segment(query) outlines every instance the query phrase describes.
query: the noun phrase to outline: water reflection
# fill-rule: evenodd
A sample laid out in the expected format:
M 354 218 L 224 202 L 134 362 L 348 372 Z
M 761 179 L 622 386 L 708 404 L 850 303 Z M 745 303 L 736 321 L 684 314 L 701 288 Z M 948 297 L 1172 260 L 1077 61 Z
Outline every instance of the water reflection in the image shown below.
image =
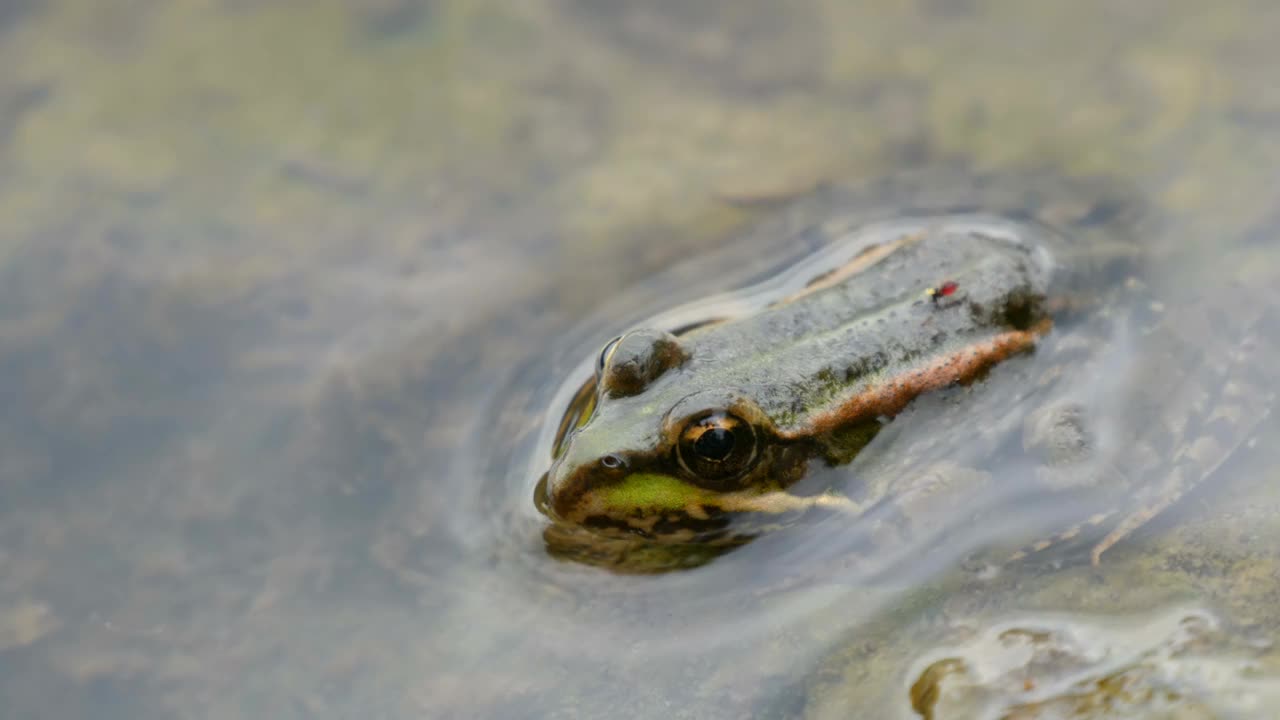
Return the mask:
M 1011 496 L 984 519 L 960 500 L 888 522 L 877 553 L 846 553 L 838 517 L 758 542 L 688 573 L 625 577 L 548 557 L 530 492 L 547 459 L 546 414 L 559 412 L 555 390 L 607 338 L 660 309 L 758 280 L 788 253 L 801 257 L 813 207 L 779 202 L 832 178 L 887 178 L 907 163 L 989 172 L 1034 166 L 1055 177 L 1114 176 L 1151 204 L 1146 285 L 1182 341 L 1130 374 L 1171 380 L 1131 399 L 1194 410 L 1231 387 L 1262 387 L 1239 352 L 1273 360 L 1279 98 L 1272 81 L 1279 16 L 1271 3 L 1132 3 L 1114 7 L 1014 3 L 789 3 L 637 4 L 402 0 L 347 3 L 142 2 L 110 7 L 78 2 L 0 3 L 0 352 L 0 696 L 12 717 L 243 717 L 816 716 L 867 707 L 903 710 L 921 658 L 970 657 L 947 623 L 963 617 L 980 639 L 1013 616 L 1038 629 L 1088 628 L 1098 647 L 1150 648 L 1099 617 L 1128 612 L 1132 627 L 1155 628 L 1176 601 L 1208 608 L 1226 638 L 1276 636 L 1274 423 L 1204 437 L 1244 442 L 1203 484 L 1105 556 L 1099 568 L 1052 551 L 1015 571 L 975 573 L 964 552 L 1032 537 L 1070 509 Z M 919 447 L 915 462 L 954 460 L 956 431 L 972 421 L 940 400 L 896 421 L 882 447 Z M 1265 693 L 1274 652 L 1260 646 L 1257 684 L 1187 664 L 1133 665 L 1135 682 Z M 1149 338 L 1139 339 L 1088 372 L 1114 378 Z M 1089 381 L 1098 403 L 1125 399 L 1114 384 Z M 888 451 L 861 459 L 860 473 L 901 460 Z M 1154 430 L 1188 416 L 1140 414 Z M 1206 445 L 1149 446 L 1198 458 Z M 713 266 L 689 261 L 728 244 Z M 1021 387 L 1016 367 L 999 382 Z

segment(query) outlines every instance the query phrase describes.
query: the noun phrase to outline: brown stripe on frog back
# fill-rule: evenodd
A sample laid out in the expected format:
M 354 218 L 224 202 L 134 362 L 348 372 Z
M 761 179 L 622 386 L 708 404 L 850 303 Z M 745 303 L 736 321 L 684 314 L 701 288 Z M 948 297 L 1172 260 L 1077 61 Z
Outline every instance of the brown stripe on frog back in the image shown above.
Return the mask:
M 900 412 L 918 395 L 955 384 L 967 384 L 991 367 L 1015 355 L 1032 349 L 1037 340 L 1052 328 L 1052 320 L 1045 318 L 1025 330 L 1011 330 L 997 334 L 988 339 L 968 345 L 953 353 L 941 356 L 926 364 L 881 383 L 865 387 L 827 411 L 815 414 L 809 423 L 804 426 L 779 431 L 779 436 L 785 439 L 797 439 L 830 432 L 855 422 L 882 417 L 892 417 Z
M 847 262 L 811 279 L 804 288 L 775 302 L 770 306 L 784 305 L 821 290 L 835 286 L 870 268 L 899 249 L 920 241 L 926 236 L 923 231 L 904 235 L 893 241 L 870 246 L 862 250 Z

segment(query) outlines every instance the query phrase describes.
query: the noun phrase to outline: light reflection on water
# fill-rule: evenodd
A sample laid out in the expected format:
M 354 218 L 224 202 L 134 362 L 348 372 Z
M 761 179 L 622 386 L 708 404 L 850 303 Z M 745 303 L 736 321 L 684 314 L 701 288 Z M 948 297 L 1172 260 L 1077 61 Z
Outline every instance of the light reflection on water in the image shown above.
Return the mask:
M 1019 442 L 1024 415 L 1048 400 L 1068 400 L 1097 422 L 1096 448 L 1102 469 L 1127 463 L 1125 437 L 1145 438 L 1115 425 L 1134 396 L 1125 389 L 1148 363 L 1141 355 L 1169 351 L 1142 338 L 1117 304 L 1107 311 L 1123 319 L 1110 328 L 1105 350 L 1067 373 L 1053 396 L 1033 390 L 1045 368 L 1055 365 L 1056 346 L 1079 346 L 1079 328 L 1060 326 L 1035 356 L 1001 366 L 980 386 L 921 399 L 913 408 L 894 420 L 850 466 L 825 472 L 837 486 L 887 474 L 903 480 L 936 472 L 944 492 L 931 500 L 928 484 L 917 484 L 916 514 L 903 528 L 897 501 L 877 506 L 853 523 L 838 514 L 761 538 L 701 567 L 649 578 L 620 577 L 567 563 L 549 564 L 539 554 L 538 532 L 543 524 L 524 498 L 549 461 L 549 450 L 560 412 L 592 366 L 601 339 L 644 318 L 644 326 L 672 327 L 769 302 L 822 271 L 838 255 L 827 252 L 792 271 L 764 273 L 773 279 L 751 294 L 728 294 L 649 318 L 646 309 L 676 302 L 688 291 L 677 278 L 697 272 L 674 269 L 675 280 L 661 276 L 583 323 L 552 356 L 508 382 L 513 386 L 537 389 L 520 397 L 542 411 L 540 432 L 524 434 L 513 456 L 489 456 L 478 449 L 517 426 L 529 429 L 532 414 L 516 412 L 511 426 L 484 421 L 466 433 L 475 444 L 459 453 L 451 478 L 488 477 L 489 484 L 463 485 L 470 511 L 453 518 L 459 531 L 470 536 L 476 549 L 507 547 L 496 574 L 511 586 L 482 615 L 533 619 L 525 634 L 564 654 L 566 664 L 606 662 L 622 656 L 639 667 L 687 660 L 691 653 L 713 659 L 724 671 L 762 683 L 778 668 L 761 657 L 759 648 L 781 635 L 813 633 L 806 643 L 769 651 L 774 664 L 813 668 L 834 646 L 905 607 L 932 604 L 948 593 L 997 596 L 1027 568 L 1004 567 L 999 554 L 987 558 L 986 571 L 977 574 L 966 556 L 992 545 L 1011 547 L 1010 538 L 1045 537 L 1099 511 L 1098 500 L 1069 494 L 1053 496 L 1051 487 L 1035 487 L 1036 465 L 1002 447 Z M 552 586 L 563 600 L 536 609 L 527 599 L 528 586 Z M 975 414 L 1003 433 L 977 444 L 970 420 Z M 1073 560 L 1051 551 L 1037 563 L 1082 565 L 1078 551 Z M 545 365 L 562 366 L 563 385 L 547 387 Z M 888 533 L 888 542 L 869 543 L 867 535 Z M 486 410 L 479 417 L 508 417 L 508 411 Z M 492 398 L 499 409 L 506 395 L 500 389 Z M 1194 393 L 1195 368 L 1184 384 Z M 1125 228 L 1111 228 L 1102 235 L 1130 232 Z M 516 495 L 492 489 L 520 487 Z M 478 516 L 490 521 L 478 526 L 469 520 Z M 1136 277 L 1128 271 L 1115 282 Z
M 635 3 L 543 2 L 524 4 L 402 1 L 334 4 L 141 3 L 104 12 L 76 2 L 0 4 L 0 102 L 0 696 L 13 717 L 233 717 L 826 716 L 868 706 L 906 713 L 911 675 L 966 627 L 982 638 L 1015 615 L 1030 626 L 1086 627 L 1083 654 L 1124 643 L 1106 617 L 1119 612 L 1143 629 L 1164 623 L 1166 607 L 1209 608 L 1226 636 L 1259 638 L 1257 693 L 1272 694 L 1277 503 L 1268 423 L 1252 451 L 1237 453 L 1199 490 L 1107 555 L 1100 569 L 1056 555 L 992 574 L 974 570 L 969 551 L 1027 537 L 1087 508 L 992 493 L 929 509 L 872 553 L 849 554 L 853 530 L 834 516 L 751 544 L 699 569 L 657 576 L 622 576 L 548 557 L 530 495 L 561 400 L 554 393 L 609 336 L 657 311 L 750 282 L 812 248 L 771 246 L 812 220 L 813 209 L 780 210 L 780 198 L 832 176 L 881 177 L 907 163 L 1114 177 L 1153 205 L 1146 284 L 1191 341 L 1170 359 L 1135 366 L 1147 338 L 1119 329 L 1084 402 L 1115 402 L 1122 373 L 1212 379 L 1201 350 L 1232 346 L 1253 310 L 1269 349 L 1274 296 L 1280 101 L 1271 82 L 1279 17 L 1271 4 L 1138 3 L 1109 9 L 970 3 L 842 7 L 821 3 Z M 1005 456 L 963 446 L 968 418 L 942 396 L 897 419 L 869 454 L 843 473 L 873 473 L 910 445 L 913 460 L 983 461 Z M 994 415 L 1037 366 L 1035 357 L 1001 371 L 962 408 Z M 1151 677 L 1191 687 L 1186 664 L 1156 664 Z M 1202 335 L 1201 303 L 1236 309 Z M 1170 382 L 1169 400 L 1196 405 L 1198 384 Z M 1216 675 L 1203 693 L 1233 693 L 1242 685 Z

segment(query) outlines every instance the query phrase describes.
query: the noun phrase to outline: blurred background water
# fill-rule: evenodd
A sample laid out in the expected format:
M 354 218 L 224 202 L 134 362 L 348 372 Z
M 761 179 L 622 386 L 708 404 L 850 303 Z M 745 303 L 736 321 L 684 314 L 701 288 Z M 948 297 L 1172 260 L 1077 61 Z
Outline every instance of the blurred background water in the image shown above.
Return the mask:
M 973 708 L 1002 706 L 1009 717 L 1270 717 L 1280 571 L 1272 423 L 1173 514 L 1102 565 L 992 579 L 930 577 L 908 584 L 806 582 L 781 596 L 749 597 L 745 563 L 658 578 L 624 577 L 551 559 L 541 546 L 528 475 L 553 391 L 617 327 L 595 309 L 627 297 L 634 316 L 744 280 L 774 248 L 736 232 L 774 213 L 775 201 L 831 178 L 873 180 L 902 167 L 959 162 L 982 173 L 1027 168 L 1119 178 L 1150 203 L 1166 231 L 1154 252 L 1179 256 L 1160 270 L 1163 285 L 1224 295 L 1222 278 L 1268 283 L 1279 267 L 1280 5 L 1254 2 L 768 1 L 432 0 L 130 0 L 112 3 L 0 0 L 0 704 L 5 718 L 798 717 L 918 717 L 938 657 L 999 665 L 937 718 L 982 716 Z M 1039 677 L 1054 701 L 1110 677 L 1136 693 L 1127 710 L 997 702 L 1032 680 L 992 681 L 1035 652 L 990 650 L 1008 638 L 1073 659 Z M 721 265 L 703 273 L 668 269 L 715 251 Z M 1238 291 L 1226 303 L 1250 307 L 1272 298 Z

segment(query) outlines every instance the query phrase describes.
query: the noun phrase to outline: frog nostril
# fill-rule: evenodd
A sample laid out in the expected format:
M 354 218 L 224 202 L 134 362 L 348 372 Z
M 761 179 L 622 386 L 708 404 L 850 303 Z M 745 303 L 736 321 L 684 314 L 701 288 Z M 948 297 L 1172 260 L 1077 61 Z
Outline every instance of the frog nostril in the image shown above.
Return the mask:
M 611 470 L 623 467 L 626 464 L 621 456 L 614 454 L 604 455 L 600 460 L 600 464 L 605 468 Z

